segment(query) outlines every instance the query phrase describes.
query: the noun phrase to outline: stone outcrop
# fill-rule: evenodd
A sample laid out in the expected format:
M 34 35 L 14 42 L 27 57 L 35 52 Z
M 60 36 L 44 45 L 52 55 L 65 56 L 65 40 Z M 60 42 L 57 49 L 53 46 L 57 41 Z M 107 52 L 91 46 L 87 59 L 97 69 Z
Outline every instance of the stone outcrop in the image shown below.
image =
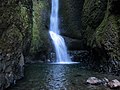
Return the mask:
M 26 51 L 27 53 L 27 48 L 29 48 L 30 42 L 31 32 L 32 30 L 31 26 L 32 28 L 32 4 L 31 0 L 28 0 L 20 2 L 20 0 L 4 0 L 0 2 L 0 90 L 4 90 L 3 89 L 8 87 L 12 84 L 15 84 L 17 79 L 21 79 L 24 75 L 24 55 Z
M 85 44 L 87 45 L 88 49 L 91 53 L 91 57 L 92 57 L 90 61 L 88 61 L 90 66 L 94 69 L 101 71 L 110 72 L 115 74 L 118 75 L 120 71 L 120 37 L 119 33 L 120 29 L 120 15 L 119 5 L 118 5 L 120 2 L 119 0 L 94 0 L 88 1 L 90 0 L 85 0 L 84 7 L 83 5 L 82 23 L 82 34 L 84 38 Z
M 43 61 L 45 61 L 49 53 L 51 46 L 50 48 L 50 44 L 49 37 L 50 39 L 49 35 L 48 30 L 49 32 L 49 24 L 50 10 L 50 6 L 49 2 L 51 1 L 47 0 L 42 1 L 40 0 L 33 0 L 33 22 L 32 35 L 32 39 L 31 44 L 30 53 L 33 59 L 39 60 L 39 59 Z
M 74 43 L 73 45 L 73 40 L 75 40 L 75 43 L 80 43 L 78 44 L 81 46 L 77 46 L 78 51 L 79 50 L 83 48 L 83 44 L 81 42 L 82 37 L 81 36 L 81 21 L 82 9 L 84 0 L 60 0 L 60 6 L 59 10 L 60 14 L 59 16 L 60 24 L 59 23 L 60 27 L 61 35 L 67 37 L 66 39 L 65 37 L 65 41 L 69 43 L 66 44 L 68 45 L 68 49 L 71 50 L 72 48 L 72 51 L 74 47 L 76 51 L 76 49 L 75 47 L 76 47 Z M 77 42 L 76 41 L 77 39 Z

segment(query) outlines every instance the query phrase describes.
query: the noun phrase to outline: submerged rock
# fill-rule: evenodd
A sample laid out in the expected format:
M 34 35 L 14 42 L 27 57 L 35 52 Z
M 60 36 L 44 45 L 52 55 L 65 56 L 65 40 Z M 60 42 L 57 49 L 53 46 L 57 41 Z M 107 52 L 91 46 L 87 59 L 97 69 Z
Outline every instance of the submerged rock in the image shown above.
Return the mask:
M 116 79 L 113 80 L 108 82 L 107 86 L 108 84 L 108 88 L 109 87 L 113 89 L 114 88 L 120 88 L 120 81 L 119 81 Z
M 99 79 L 95 77 L 89 77 L 86 82 L 87 84 L 96 85 L 102 84 L 102 80 Z

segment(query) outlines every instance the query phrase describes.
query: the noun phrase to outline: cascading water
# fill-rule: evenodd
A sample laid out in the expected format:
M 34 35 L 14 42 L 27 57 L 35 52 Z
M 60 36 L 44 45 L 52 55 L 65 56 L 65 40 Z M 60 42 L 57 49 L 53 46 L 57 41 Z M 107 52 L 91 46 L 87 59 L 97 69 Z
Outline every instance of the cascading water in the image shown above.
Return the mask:
M 59 9 L 59 0 L 52 0 L 52 7 L 50 21 L 50 31 L 49 31 L 51 38 L 52 38 L 55 49 L 56 55 L 56 62 L 59 63 L 67 63 L 71 62 L 71 60 L 68 54 L 67 55 L 67 50 L 64 39 L 63 38 L 60 34 L 59 27 L 59 19 L 58 15 Z

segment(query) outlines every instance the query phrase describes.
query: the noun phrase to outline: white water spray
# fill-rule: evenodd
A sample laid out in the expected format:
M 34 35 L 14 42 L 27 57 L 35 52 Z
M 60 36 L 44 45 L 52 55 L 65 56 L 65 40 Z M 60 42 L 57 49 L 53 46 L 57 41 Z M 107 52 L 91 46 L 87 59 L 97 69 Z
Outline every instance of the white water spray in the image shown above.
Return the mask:
M 68 54 L 67 55 L 67 50 L 64 39 L 60 34 L 59 27 L 59 18 L 58 14 L 59 10 L 59 0 L 52 0 L 52 7 L 50 21 L 50 31 L 49 31 L 51 38 L 52 38 L 55 49 L 56 55 L 56 62 L 59 63 L 67 63 L 71 62 L 71 60 Z

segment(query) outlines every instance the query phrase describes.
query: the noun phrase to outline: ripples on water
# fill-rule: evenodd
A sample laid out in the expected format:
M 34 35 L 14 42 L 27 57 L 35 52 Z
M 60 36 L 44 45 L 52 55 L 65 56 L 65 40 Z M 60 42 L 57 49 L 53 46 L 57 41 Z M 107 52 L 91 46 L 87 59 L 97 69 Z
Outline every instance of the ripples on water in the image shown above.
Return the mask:
M 114 78 L 120 79 L 119 77 L 112 76 L 108 75 L 101 74 L 94 72 L 82 69 L 80 66 L 80 64 L 49 64 L 30 64 L 32 65 L 27 65 L 25 71 L 25 76 L 23 80 L 18 81 L 16 85 L 15 86 L 8 89 L 9 90 L 110 90 L 110 89 L 104 86 L 93 86 L 84 84 L 87 78 L 93 76 L 100 78 L 107 77 L 109 79 L 116 79 Z

